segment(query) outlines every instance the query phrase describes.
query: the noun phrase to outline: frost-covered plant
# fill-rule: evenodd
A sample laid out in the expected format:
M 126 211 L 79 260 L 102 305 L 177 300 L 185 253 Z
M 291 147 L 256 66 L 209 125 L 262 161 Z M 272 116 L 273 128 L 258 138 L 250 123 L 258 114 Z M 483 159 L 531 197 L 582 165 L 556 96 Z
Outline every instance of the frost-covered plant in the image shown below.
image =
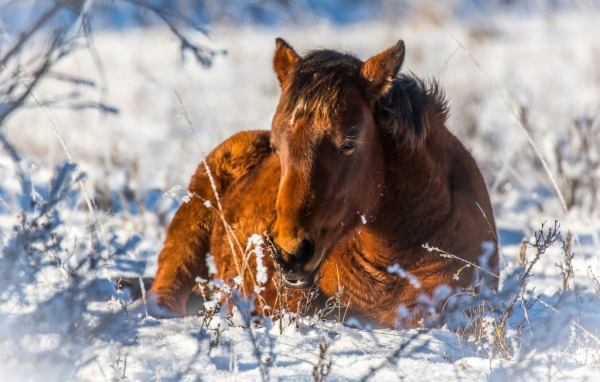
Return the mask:
M 101 58 L 96 50 L 92 38 L 92 17 L 107 6 L 106 2 L 98 2 L 79 0 L 52 0 L 36 4 L 36 17 L 9 41 L 9 46 L 0 53 L 0 98 L 2 102 L 0 109 L 0 126 L 13 113 L 24 106 L 40 81 L 50 79 L 74 87 L 81 86 L 94 88 L 96 84 L 89 79 L 76 77 L 68 73 L 58 73 L 54 71 L 58 63 L 80 49 L 89 49 L 94 58 L 97 71 L 102 72 Z M 122 0 L 115 3 L 130 4 L 142 11 L 149 12 L 167 25 L 180 42 L 180 50 L 183 59 L 185 53 L 191 53 L 201 65 L 210 66 L 215 55 L 221 53 L 191 41 L 184 29 L 188 28 L 206 34 L 204 28 L 177 10 L 163 8 L 144 0 Z M 70 107 L 76 110 L 95 108 L 104 112 L 115 113 L 119 110 L 103 102 L 95 102 L 80 98 L 80 91 L 67 91 L 49 100 L 34 99 L 39 106 L 57 105 Z M 0 8 L 0 17 L 11 12 L 18 12 L 21 2 L 11 2 Z M 31 50 L 32 45 L 38 49 Z
M 331 369 L 332 361 L 327 358 L 327 351 L 330 345 L 325 336 L 321 336 L 321 341 L 319 345 L 319 358 L 313 369 L 313 377 L 315 382 L 324 382 Z
M 570 316 L 565 301 L 575 299 L 574 293 L 564 293 L 573 276 L 570 261 L 573 257 L 570 248 L 568 235 L 563 244 L 565 262 L 562 266 L 564 271 L 563 280 L 563 292 L 552 305 L 541 300 L 528 286 L 528 282 L 533 275 L 533 269 L 551 246 L 561 239 L 560 226 L 557 221 L 548 229 L 543 223 L 540 230 L 535 232 L 531 241 L 527 243 L 534 251 L 534 256 L 527 261 L 524 250 L 517 266 L 510 265 L 503 269 L 503 281 L 498 291 L 491 291 L 484 282 L 477 282 L 474 286 L 462 291 L 453 291 L 448 288 L 441 288 L 430 296 L 424 295 L 418 300 L 418 305 L 411 310 L 401 306 L 398 310 L 398 322 L 411 322 L 416 312 L 423 315 L 423 323 L 429 326 L 442 322 L 450 329 L 456 332 L 465 346 L 471 347 L 475 354 L 494 358 L 498 357 L 512 359 L 528 353 L 535 342 L 539 342 L 543 335 L 539 328 L 531 326 L 529 312 L 533 310 L 537 316 L 544 314 L 547 330 L 554 330 L 555 321 L 563 321 L 565 315 Z M 465 262 L 465 266 L 474 267 L 476 280 L 483 280 L 487 277 L 495 276 L 487 265 L 487 260 L 495 249 L 495 245 L 485 243 L 479 265 Z M 388 271 L 408 280 L 417 289 L 420 282 L 397 265 L 389 266 Z M 431 252 L 437 252 L 442 256 L 464 261 L 459 256 L 425 245 Z M 545 306 L 540 308 L 535 306 L 538 302 Z M 529 343 L 529 348 L 522 346 Z M 460 269 L 456 275 L 460 277 Z M 564 328 L 564 324 L 557 327 Z
M 443 316 L 446 324 L 461 336 L 466 346 L 474 346 L 475 354 L 494 358 L 498 357 L 510 359 L 526 360 L 529 352 L 537 347 L 542 349 L 557 345 L 569 334 L 564 332 L 565 327 L 584 329 L 571 321 L 573 313 L 569 308 L 577 297 L 574 293 L 564 291 L 552 304 L 545 302 L 528 287 L 529 280 L 534 276 L 533 269 L 550 248 L 561 238 L 560 224 L 556 221 L 549 229 L 543 223 L 540 230 L 535 232 L 532 239 L 528 244 L 534 251 L 533 257 L 515 266 L 511 265 L 503 269 L 504 276 L 500 289 L 496 292 L 491 291 L 483 285 L 479 285 L 449 299 L 444 308 Z M 545 329 L 531 326 L 530 318 L 534 313 L 537 317 L 538 326 L 542 315 Z M 546 338 L 546 331 L 557 333 L 549 343 Z M 571 254 L 565 253 L 566 258 L 572 259 Z M 565 281 L 571 276 L 565 276 Z
M 554 145 L 554 163 L 565 197 L 566 204 L 569 210 L 576 206 L 584 212 L 590 214 L 597 211 L 596 201 L 600 195 L 600 122 L 598 115 L 584 114 L 573 119 L 566 134 L 558 136 Z
M 259 286 L 255 286 L 255 294 L 249 295 L 243 292 L 242 288 L 244 280 L 240 276 L 233 278 L 233 284 L 224 282 L 218 278 L 214 278 L 218 273 L 214 259 L 211 254 L 207 254 L 206 259 L 210 280 L 196 278 L 200 292 L 205 300 L 201 330 L 206 329 L 212 332 L 213 336 L 209 344 L 209 352 L 218 346 L 220 337 L 223 332 L 233 326 L 243 328 L 248 335 L 253 347 L 255 357 L 263 381 L 269 380 L 269 369 L 271 362 L 275 357 L 274 350 L 274 343 L 270 333 L 272 326 L 270 318 L 260 314 L 256 314 L 254 304 L 261 291 Z M 267 344 L 261 344 L 257 334 L 257 328 L 264 328 L 265 335 Z M 253 235 L 248 242 L 247 250 L 251 249 L 253 244 L 259 244 L 263 241 Z M 251 251 L 259 258 L 261 251 L 255 248 Z M 255 279 L 262 279 L 260 273 Z
M 52 339 L 56 351 L 50 354 L 57 366 L 58 374 L 64 377 L 75 370 L 75 361 L 81 359 L 81 353 L 85 347 L 98 333 L 99 328 L 109 324 L 115 318 L 104 313 L 87 309 L 87 301 L 100 298 L 115 301 L 114 284 L 109 281 L 91 280 L 87 277 L 90 273 L 99 272 L 101 267 L 106 265 L 107 251 L 92 228 L 88 233 L 90 240 L 79 239 L 68 232 L 62 211 L 69 211 L 68 205 L 76 205 L 79 198 L 77 183 L 82 176 L 75 163 L 67 162 L 57 167 L 47 190 L 35 183 L 25 169 L 22 160 L 13 146 L 0 133 L 0 143 L 13 160 L 14 167 L 21 189 L 15 196 L 18 206 L 14 206 L 14 227 L 4 242 L 0 260 L 0 303 L 4 306 L 13 305 L 11 311 L 0 313 L 2 327 L 0 342 L 13 345 L 15 353 L 20 353 L 22 361 L 34 364 L 49 356 L 43 352 L 38 352 L 17 339 L 26 335 L 47 336 Z M 32 287 L 38 289 L 35 293 L 30 292 Z M 3 200 L 7 207 L 11 201 Z M 117 302 L 114 309 L 119 310 Z
M 57 207 L 73 199 L 77 183 L 81 178 L 81 173 L 77 171 L 77 165 L 68 162 L 58 166 L 47 190 L 40 189 L 34 185 L 30 177 L 23 168 L 23 162 L 16 150 L 0 132 L 0 141 L 13 160 L 15 171 L 21 187 L 21 191 L 17 197 L 20 208 L 15 217 L 16 223 L 4 246 L 0 272 L 7 272 L 1 280 L 10 280 L 9 288 L 19 292 L 21 282 L 31 282 L 30 277 L 34 277 L 48 265 L 61 269 L 66 279 L 70 280 L 77 276 L 80 271 L 96 267 L 101 258 L 103 249 L 99 242 L 95 242 L 96 250 L 93 257 L 77 256 L 85 248 L 83 243 L 77 243 L 72 247 L 65 243 L 65 234 L 59 229 L 64 223 Z M 23 273 L 15 272 L 15 268 L 22 269 Z

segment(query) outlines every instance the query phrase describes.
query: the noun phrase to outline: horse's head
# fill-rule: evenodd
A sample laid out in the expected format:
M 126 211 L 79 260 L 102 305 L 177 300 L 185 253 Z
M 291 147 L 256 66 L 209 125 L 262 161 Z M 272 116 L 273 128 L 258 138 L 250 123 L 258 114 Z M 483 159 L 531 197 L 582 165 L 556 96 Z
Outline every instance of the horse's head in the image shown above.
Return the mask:
M 275 260 L 282 269 L 286 286 L 292 288 L 306 288 L 311 286 L 328 250 L 345 235 L 360 224 L 368 224 L 382 194 L 384 183 L 384 162 L 382 148 L 373 112 L 377 99 L 388 91 L 401 66 L 404 56 L 404 45 L 401 40 L 394 46 L 364 62 L 351 55 L 329 50 L 314 51 L 301 58 L 283 39 L 277 39 L 273 65 L 282 89 L 282 94 L 272 123 L 271 142 L 280 159 L 281 175 L 276 205 L 277 218 L 270 236 L 276 250 Z

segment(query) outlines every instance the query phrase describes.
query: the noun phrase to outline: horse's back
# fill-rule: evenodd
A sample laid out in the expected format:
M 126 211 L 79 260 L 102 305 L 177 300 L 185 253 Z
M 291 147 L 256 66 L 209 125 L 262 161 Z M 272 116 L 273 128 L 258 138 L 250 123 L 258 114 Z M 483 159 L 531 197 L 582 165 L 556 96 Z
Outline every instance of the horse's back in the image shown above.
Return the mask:
M 240 131 L 223 142 L 212 151 L 206 159 L 206 163 L 200 163 L 190 183 L 190 191 L 206 193 L 200 185 L 204 182 L 206 175 L 206 164 L 210 168 L 212 178 L 215 182 L 214 186 L 219 194 L 225 194 L 230 184 L 240 179 L 244 176 L 253 168 L 262 162 L 266 156 L 270 155 L 270 132 L 266 130 L 255 130 L 251 131 Z M 214 196 L 209 194 L 203 196 L 208 199 Z
M 453 203 L 459 207 L 455 209 L 455 219 L 460 228 L 457 235 L 457 243 L 463 243 L 467 247 L 472 247 L 471 251 L 458 245 L 455 249 L 459 253 L 466 251 L 467 260 L 478 263 L 480 257 L 485 251 L 483 247 L 485 242 L 491 242 L 497 248 L 497 234 L 491 202 L 484 179 L 474 157 L 463 145 L 458 138 L 453 136 L 451 143 L 451 170 L 449 177 L 452 190 Z M 490 257 L 489 262 L 490 270 L 497 272 L 497 254 Z
M 497 288 L 497 278 L 490 275 L 498 273 L 497 238 L 496 227 L 490 199 L 484 179 L 474 157 L 461 141 L 445 128 L 445 132 L 439 135 L 444 144 L 448 171 L 447 176 L 452 206 L 452 212 L 445 223 L 436 233 L 432 242 L 441 249 L 460 258 L 463 266 L 471 262 L 489 271 L 488 275 L 482 275 L 489 287 Z M 471 278 L 474 271 L 472 267 L 468 267 L 464 273 L 466 277 L 461 277 L 463 286 L 471 285 L 475 282 Z M 481 255 L 487 255 L 485 264 L 481 262 L 485 259 Z
M 192 198 L 180 206 L 168 228 L 163 248 L 159 255 L 157 272 L 150 293 L 157 300 L 157 304 L 165 307 L 179 315 L 184 315 L 186 302 L 191 291 L 196 285 L 196 277 L 209 278 L 205 255 L 211 251 L 210 238 L 214 227 L 215 217 L 219 215 L 218 207 L 222 198 L 226 197 L 235 184 L 271 154 L 269 131 L 244 131 L 234 135 L 215 148 L 199 165 L 190 182 L 189 188 Z

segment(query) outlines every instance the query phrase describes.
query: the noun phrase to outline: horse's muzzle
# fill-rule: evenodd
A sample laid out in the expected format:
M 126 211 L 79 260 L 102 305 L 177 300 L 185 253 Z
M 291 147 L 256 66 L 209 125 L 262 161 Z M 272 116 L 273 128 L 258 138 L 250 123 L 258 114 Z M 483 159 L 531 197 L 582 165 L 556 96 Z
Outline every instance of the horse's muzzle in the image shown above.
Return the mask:
M 283 277 L 283 283 L 285 287 L 295 289 L 305 289 L 310 287 L 314 284 L 316 275 L 318 274 L 318 267 L 307 273 L 304 268 L 308 262 L 312 259 L 315 253 L 315 245 L 313 240 L 304 238 L 292 254 L 284 250 L 271 238 L 269 238 L 274 254 L 273 259 L 278 269 L 281 273 Z
M 312 287 L 314 284 L 316 276 L 318 273 L 319 266 L 307 276 L 303 277 L 297 278 L 289 274 L 283 274 L 283 283 L 285 287 L 292 289 L 306 289 Z

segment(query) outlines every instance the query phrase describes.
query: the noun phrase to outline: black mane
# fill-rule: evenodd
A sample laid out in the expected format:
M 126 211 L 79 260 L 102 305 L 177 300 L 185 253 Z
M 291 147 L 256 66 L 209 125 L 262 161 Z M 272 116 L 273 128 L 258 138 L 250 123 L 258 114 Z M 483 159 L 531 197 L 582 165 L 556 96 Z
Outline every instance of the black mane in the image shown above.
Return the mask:
M 423 143 L 429 132 L 431 125 L 429 120 L 430 116 L 442 117 L 445 122 L 448 114 L 448 102 L 443 91 L 436 80 L 425 81 L 411 73 L 409 74 L 401 74 L 395 79 L 389 92 L 380 98 L 376 103 L 374 115 L 379 126 L 392 132 L 396 138 L 412 147 Z

